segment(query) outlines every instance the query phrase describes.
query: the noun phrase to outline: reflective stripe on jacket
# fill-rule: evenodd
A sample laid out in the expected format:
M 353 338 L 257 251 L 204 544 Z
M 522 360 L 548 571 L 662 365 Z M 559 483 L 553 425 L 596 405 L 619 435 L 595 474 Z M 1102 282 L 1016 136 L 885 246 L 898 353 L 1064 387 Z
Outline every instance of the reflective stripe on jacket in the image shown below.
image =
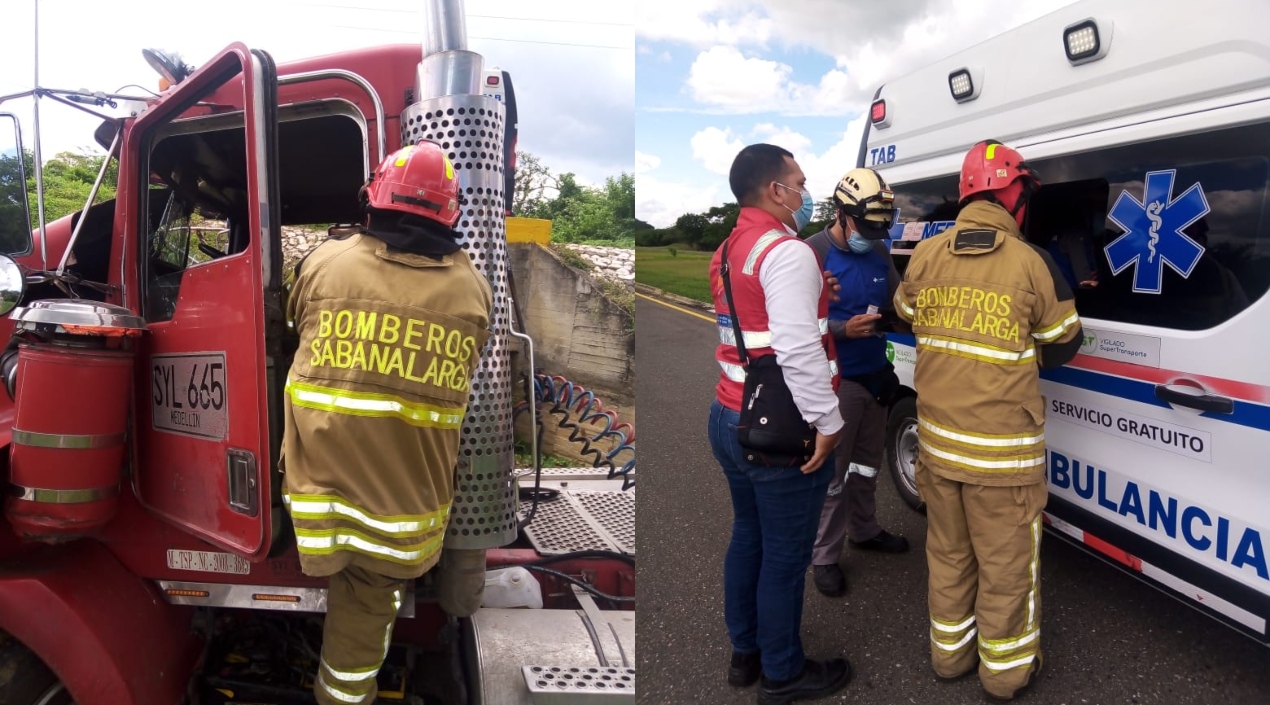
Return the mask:
M 736 228 L 729 237 L 730 282 L 745 347 L 750 359 L 774 354 L 765 297 L 759 273 L 765 259 L 775 246 L 787 240 L 798 240 L 783 230 L 772 229 L 777 220 L 755 208 L 743 208 Z M 716 392 L 718 400 L 729 409 L 739 410 L 742 403 L 745 375 L 720 274 L 722 257 L 722 245 L 713 256 L 710 269 L 710 278 L 716 312 L 720 342 L 716 349 L 716 358 L 721 370 Z M 834 390 L 839 384 L 838 364 L 828 318 L 831 290 L 822 286 L 817 315 L 821 337 Z
M 437 259 L 393 251 L 369 234 L 325 242 L 308 257 L 298 276 L 287 306 L 301 341 L 286 381 L 285 428 L 283 443 L 284 501 L 292 517 L 302 566 L 309 575 L 329 575 L 351 564 L 396 578 L 416 578 L 437 562 L 452 502 L 460 431 L 466 414 L 471 378 L 487 339 L 492 301 L 491 288 L 463 251 Z
M 914 381 L 918 396 L 919 448 L 932 470 L 950 479 L 988 485 L 1026 485 L 1044 480 L 1044 401 L 1039 391 L 1038 346 L 1064 344 L 1063 363 L 1076 351 L 1070 344 L 1082 333 L 1071 290 L 1046 252 L 1024 241 L 1012 216 L 1002 206 L 977 200 L 964 207 L 953 228 L 917 245 L 894 300 L 898 315 L 912 325 L 918 349 Z

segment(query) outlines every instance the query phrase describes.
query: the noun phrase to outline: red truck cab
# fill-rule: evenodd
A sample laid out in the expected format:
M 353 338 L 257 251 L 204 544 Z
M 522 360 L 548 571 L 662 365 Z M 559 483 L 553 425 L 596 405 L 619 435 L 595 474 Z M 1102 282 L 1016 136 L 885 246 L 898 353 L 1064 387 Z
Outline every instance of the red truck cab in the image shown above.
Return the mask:
M 119 160 L 116 197 L 46 225 L 44 242 L 12 252 L 22 274 L 20 308 L 0 319 L 0 346 L 11 338 L 15 317 L 33 319 L 34 302 L 71 301 L 83 312 L 97 304 L 105 317 L 138 321 L 138 333 L 112 345 L 133 357 L 117 489 L 97 523 L 76 523 L 49 499 L 44 529 L 14 523 L 15 507 L 39 508 L 42 495 L 21 489 L 56 475 L 72 485 L 87 461 L 55 474 L 27 459 L 21 470 L 11 463 L 17 450 L 0 456 L 12 488 L 6 505 L 12 527 L 0 526 L 0 664 L 28 665 L 26 677 L 0 678 L 0 701 L 32 705 L 60 687 L 65 701 L 86 705 L 176 705 L 197 690 L 233 702 L 236 679 L 257 658 L 218 644 L 248 626 L 277 623 L 292 638 L 325 609 L 325 581 L 301 573 L 276 470 L 282 430 L 283 385 L 297 341 L 286 323 L 282 225 L 357 224 L 357 192 L 381 157 L 401 146 L 421 55 L 418 44 L 365 49 L 275 66 L 268 54 L 235 43 L 145 105 L 138 115 L 104 123 L 97 137 Z M 577 551 L 544 552 L 521 532 L 512 545 L 488 550 L 488 567 L 551 567 L 537 572 L 544 610 L 532 610 L 543 628 L 529 628 L 524 614 L 485 610 L 457 623 L 437 607 L 426 575 L 403 608 L 394 641 L 435 663 L 384 670 L 380 698 L 414 702 L 526 703 L 562 668 L 587 668 L 633 695 L 634 549 L 616 552 L 611 536 Z M 80 405 L 105 371 L 35 377 L 33 362 L 2 368 L 21 407 L 16 415 L 46 419 L 46 434 L 73 436 L 73 426 L 110 415 Z M 493 658 L 495 617 L 517 623 L 523 648 Z M 286 702 L 304 686 L 279 674 L 250 701 Z M 439 662 L 461 696 L 408 686 Z M 15 403 L 0 393 L 0 446 L 14 447 Z M 573 639 L 586 658 L 550 660 L 552 639 Z M 76 230 L 71 259 L 60 282 L 50 276 Z M 538 511 L 544 530 L 565 513 Z M 201 221 L 220 223 L 210 238 L 197 228 Z M 596 493 L 610 491 L 603 478 L 591 477 Z M 606 623 L 605 639 L 585 636 Z M 8 266 L 0 260 L 0 290 Z

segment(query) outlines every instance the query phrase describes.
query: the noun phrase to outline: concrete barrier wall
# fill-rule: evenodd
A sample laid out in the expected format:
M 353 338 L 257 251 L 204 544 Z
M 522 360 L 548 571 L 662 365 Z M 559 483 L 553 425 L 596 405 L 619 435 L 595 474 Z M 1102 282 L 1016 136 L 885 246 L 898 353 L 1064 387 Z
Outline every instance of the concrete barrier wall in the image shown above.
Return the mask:
M 551 250 L 536 243 L 511 243 L 508 249 L 517 304 L 525 317 L 526 332 L 534 339 L 536 363 L 539 372 L 563 377 L 593 392 L 604 403 L 604 408 L 616 412 L 619 421 L 635 425 L 634 377 L 634 315 L 609 299 L 599 284 L 584 272 L 571 267 Z M 549 425 L 544 439 L 543 453 L 577 459 L 577 444 L 567 442 L 568 432 L 555 426 L 555 421 L 548 416 L 543 419 Z M 528 418 L 522 415 L 517 425 L 519 438 L 529 438 Z M 514 364 L 520 380 L 525 364 L 518 354 Z

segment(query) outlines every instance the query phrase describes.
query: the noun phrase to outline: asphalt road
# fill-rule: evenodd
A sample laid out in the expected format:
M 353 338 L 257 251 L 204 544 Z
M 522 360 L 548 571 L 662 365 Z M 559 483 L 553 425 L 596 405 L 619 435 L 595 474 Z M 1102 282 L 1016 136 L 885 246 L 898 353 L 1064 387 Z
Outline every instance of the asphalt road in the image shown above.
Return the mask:
M 722 560 L 730 536 L 731 510 L 726 485 L 707 445 L 706 428 L 717 372 L 711 353 L 718 336 L 713 323 L 638 297 L 636 353 L 641 495 L 637 507 L 639 611 L 638 630 L 639 705 L 754 703 L 757 687 L 734 689 L 725 683 L 730 647 L 722 617 Z M 1270 650 L 1047 534 L 1042 547 L 1042 636 L 1046 667 L 1034 688 L 1017 701 L 1032 704 L 1270 704 Z M 982 703 L 987 700 L 974 676 L 950 685 L 936 680 L 930 669 L 926 606 L 925 519 L 902 503 L 888 477 L 879 476 L 878 515 L 884 528 L 907 537 L 912 547 L 906 555 L 879 555 L 847 549 L 845 561 L 851 590 L 844 598 L 826 599 L 815 590 L 808 571 L 802 636 L 809 657 L 846 655 L 857 675 L 844 692 L 817 703 Z

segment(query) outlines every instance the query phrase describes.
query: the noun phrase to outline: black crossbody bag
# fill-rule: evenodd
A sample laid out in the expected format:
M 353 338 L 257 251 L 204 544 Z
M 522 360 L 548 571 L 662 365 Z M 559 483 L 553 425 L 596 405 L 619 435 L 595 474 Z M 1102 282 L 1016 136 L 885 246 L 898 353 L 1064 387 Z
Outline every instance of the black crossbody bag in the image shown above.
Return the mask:
M 816 431 L 814 426 L 804 421 L 796 405 L 774 354 L 760 356 L 751 360 L 748 355 L 732 295 L 729 272 L 728 247 L 730 243 L 725 240 L 720 271 L 723 283 L 736 345 L 745 373 L 745 377 L 738 429 L 738 441 L 747 451 L 747 459 L 754 464 L 780 467 L 801 465 L 811 458 L 815 450 Z

